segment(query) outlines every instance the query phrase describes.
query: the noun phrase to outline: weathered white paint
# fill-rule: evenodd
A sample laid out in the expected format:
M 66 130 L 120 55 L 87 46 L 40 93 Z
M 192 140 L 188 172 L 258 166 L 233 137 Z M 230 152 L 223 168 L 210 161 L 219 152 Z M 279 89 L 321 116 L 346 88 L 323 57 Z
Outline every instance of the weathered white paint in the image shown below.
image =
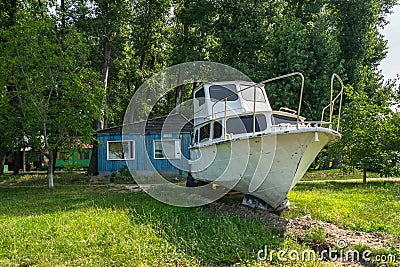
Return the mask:
M 338 141 L 342 137 L 338 132 L 329 128 L 321 127 L 321 123 L 307 123 L 303 117 L 284 111 L 272 111 L 266 93 L 262 90 L 265 100 L 254 102 L 243 95 L 244 82 L 227 82 L 218 84 L 235 84 L 238 94 L 238 101 L 223 101 L 215 102 L 210 99 L 209 84 L 202 85 L 205 91 L 205 99 L 204 104 L 200 105 L 195 101 L 194 108 L 194 114 L 195 130 L 199 130 L 201 126 L 207 123 L 218 120 L 223 123 L 231 117 L 242 115 L 264 114 L 267 122 L 267 128 L 259 132 L 233 134 L 229 132 L 217 139 L 210 138 L 199 143 L 195 143 L 190 149 L 191 153 L 191 173 L 194 178 L 200 180 L 211 181 L 246 194 L 250 194 L 263 200 L 274 208 L 279 207 L 285 200 L 289 191 L 298 183 L 323 147 Z M 293 122 L 274 124 L 272 118 L 273 114 L 291 118 Z
M 193 177 L 200 180 L 215 181 L 219 184 L 229 187 L 246 194 L 248 193 L 262 199 L 275 208 L 279 206 L 285 199 L 288 193 L 297 183 L 303 176 L 322 148 L 329 143 L 333 143 L 340 139 L 340 134 L 332 130 L 319 127 L 311 127 L 277 132 L 260 136 L 255 135 L 251 137 L 221 142 L 214 145 L 203 146 L 199 148 L 191 148 L 192 164 L 192 173 Z M 251 189 L 252 181 L 261 181 L 258 187 Z M 315 133 L 319 134 L 319 141 L 315 141 Z

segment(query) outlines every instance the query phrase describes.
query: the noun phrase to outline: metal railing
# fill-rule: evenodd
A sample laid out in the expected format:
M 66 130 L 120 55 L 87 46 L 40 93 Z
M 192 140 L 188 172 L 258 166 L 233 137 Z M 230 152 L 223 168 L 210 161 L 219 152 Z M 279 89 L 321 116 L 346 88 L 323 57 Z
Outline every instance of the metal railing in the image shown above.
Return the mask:
M 330 100 L 330 104 L 323 108 L 322 112 L 321 121 L 322 122 L 324 122 L 324 115 L 327 108 L 330 108 L 329 124 L 329 128 L 332 129 L 332 125 L 333 115 L 335 103 L 338 99 L 340 97 L 339 109 L 338 113 L 337 132 L 339 132 L 340 121 L 342 105 L 343 98 L 344 84 L 341 78 L 335 73 L 334 73 L 331 78 L 331 87 Z M 334 82 L 335 78 L 340 82 L 341 87 L 340 91 L 337 96 L 333 99 Z
M 305 79 L 303 74 L 300 72 L 295 72 L 289 74 L 280 76 L 263 81 L 259 83 L 264 85 L 270 82 L 286 78 L 298 75 L 299 76 L 300 76 L 302 80 L 301 85 L 300 97 L 299 102 L 297 113 L 296 128 L 297 130 L 299 127 L 300 115 L 302 103 L 303 94 L 304 90 Z
M 226 135 L 226 126 L 227 104 L 227 99 L 232 96 L 240 93 L 244 91 L 249 89 L 254 88 L 253 95 L 253 133 L 257 132 L 256 131 L 256 107 L 257 89 L 260 85 L 264 85 L 268 83 L 297 75 L 301 77 L 301 89 L 298 109 L 297 112 L 297 121 L 296 126 L 298 130 L 298 126 L 299 128 L 300 115 L 302 100 L 304 89 L 305 79 L 303 74 L 299 72 L 296 72 L 288 74 L 272 78 L 266 80 L 239 90 L 229 95 L 224 98 L 217 101 L 212 105 L 212 123 L 214 120 L 214 111 L 215 105 L 219 103 L 224 102 L 224 135 Z
M 292 73 L 268 79 L 253 85 L 244 88 L 232 93 L 224 98 L 217 101 L 212 105 L 212 118 L 211 122 L 215 121 L 214 114 L 215 116 L 214 110 L 215 106 L 219 103 L 224 102 L 224 115 L 223 119 L 224 125 L 223 129 L 224 137 L 225 139 L 226 134 L 227 100 L 232 96 L 240 93 L 246 90 L 253 88 L 253 110 L 252 114 L 253 118 L 253 133 L 257 132 L 256 131 L 256 111 L 257 93 L 257 89 L 260 85 L 264 85 L 271 82 L 295 76 L 301 76 L 301 88 L 300 92 L 298 109 L 297 110 L 296 129 L 299 129 L 300 121 L 300 116 L 303 98 L 304 89 L 305 81 L 304 75 L 300 72 L 294 72 Z M 342 106 L 344 85 L 342 79 L 338 75 L 334 73 L 331 79 L 331 85 L 330 102 L 327 106 L 323 108 L 322 114 L 321 121 L 313 122 L 308 122 L 309 124 L 313 123 L 317 125 L 324 125 L 329 124 L 329 128 L 332 129 L 332 124 L 335 101 L 340 97 L 340 102 L 339 107 L 338 118 L 337 131 L 339 131 L 340 119 Z M 341 85 L 341 89 L 338 95 L 333 99 L 334 82 L 335 78 L 338 79 Z M 324 114 L 327 108 L 330 108 L 330 113 L 329 122 L 324 122 Z M 212 124 L 211 138 L 214 139 L 214 127 Z

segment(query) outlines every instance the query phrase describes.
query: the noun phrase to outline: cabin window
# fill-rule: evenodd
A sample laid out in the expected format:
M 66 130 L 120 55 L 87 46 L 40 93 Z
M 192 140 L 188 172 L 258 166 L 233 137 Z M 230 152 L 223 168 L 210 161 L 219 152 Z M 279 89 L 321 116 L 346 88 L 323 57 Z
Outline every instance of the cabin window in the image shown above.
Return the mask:
M 209 91 L 210 89 L 210 97 L 212 101 L 217 102 L 217 101 L 227 99 L 227 101 L 234 101 L 238 100 L 238 96 L 236 92 L 236 86 L 233 84 L 229 84 L 227 85 L 214 85 L 210 86 Z
M 194 143 L 198 144 L 196 143 L 198 143 L 198 139 L 199 133 L 198 135 L 199 131 L 197 129 L 195 132 Z
M 273 125 L 286 124 L 296 125 L 297 123 L 297 118 L 274 114 L 272 117 L 272 119 Z
M 78 153 L 78 160 L 88 160 L 90 159 L 90 155 L 89 151 L 82 151 Z
M 180 140 L 157 140 L 155 141 L 154 142 L 154 158 L 157 159 L 180 159 L 181 155 Z
M 253 116 L 251 115 L 249 116 L 244 116 L 232 118 L 227 119 L 227 133 L 230 134 L 252 133 L 253 131 Z M 255 120 L 255 131 L 257 132 L 264 131 L 267 127 L 266 118 L 265 116 L 261 114 L 257 114 Z
M 247 85 L 241 85 L 241 90 L 242 96 L 244 100 L 249 101 L 254 101 L 254 87 L 250 87 Z M 255 101 L 258 102 L 265 102 L 265 98 L 262 89 L 263 91 L 263 89 L 257 86 L 255 92 L 256 90 L 256 97 Z
M 202 88 L 195 93 L 195 97 L 199 102 L 199 106 L 203 105 L 205 102 L 205 95 L 204 88 Z
M 213 133 L 213 139 L 217 139 L 221 137 L 222 135 L 222 130 L 223 128 L 221 122 L 216 121 L 215 123 L 214 121 L 213 128 L 214 126 Z
M 204 142 L 209 140 L 210 136 L 210 124 L 207 124 L 203 126 L 200 129 L 200 142 Z
M 129 141 L 108 141 L 107 144 L 107 160 L 131 160 L 135 159 L 135 143 L 134 139 Z

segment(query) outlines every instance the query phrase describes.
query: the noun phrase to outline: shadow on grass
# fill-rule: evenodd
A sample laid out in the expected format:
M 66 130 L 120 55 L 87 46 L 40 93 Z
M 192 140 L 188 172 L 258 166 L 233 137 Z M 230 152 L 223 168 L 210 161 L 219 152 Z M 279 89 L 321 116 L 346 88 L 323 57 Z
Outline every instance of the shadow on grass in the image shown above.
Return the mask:
M 7 174 L 5 175 L 0 175 L 0 187 L 19 186 L 41 186 L 45 187 L 48 186 L 48 179 L 46 174 L 42 173 L 35 173 L 23 173 L 16 175 Z M 54 176 L 54 185 L 70 185 L 79 184 L 81 185 L 90 183 L 90 177 L 87 176 L 80 172 L 79 173 L 75 172 L 66 172 L 62 173 L 56 173 Z
M 107 186 L 61 186 L 52 190 L 45 188 L 0 188 L 0 220 L 5 220 L 13 218 L 24 218 L 45 215 L 59 216 L 78 211 L 94 209 L 111 210 L 128 215 L 131 224 L 128 228 L 137 229 L 144 226 L 150 227 L 160 239 L 165 241 L 176 250 L 178 254 L 185 255 L 203 264 L 231 264 L 246 261 L 256 261 L 258 251 L 267 245 L 271 249 L 282 247 L 285 240 L 276 230 L 267 228 L 263 222 L 251 219 L 244 219 L 232 216 L 213 214 L 201 207 L 197 208 L 182 208 L 170 206 L 156 201 L 143 192 L 131 193 L 121 193 L 111 192 Z

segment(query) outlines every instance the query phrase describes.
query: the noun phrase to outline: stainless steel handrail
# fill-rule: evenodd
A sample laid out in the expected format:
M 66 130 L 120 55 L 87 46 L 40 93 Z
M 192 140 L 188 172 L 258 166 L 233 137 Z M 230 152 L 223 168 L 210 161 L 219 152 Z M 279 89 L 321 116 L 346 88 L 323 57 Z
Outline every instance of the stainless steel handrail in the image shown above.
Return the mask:
M 331 87 L 330 100 L 330 104 L 323 108 L 322 112 L 321 121 L 322 123 L 324 120 L 324 115 L 327 108 L 331 108 L 330 109 L 329 128 L 332 129 L 332 122 L 334 109 L 335 101 L 340 97 L 338 116 L 337 131 L 339 131 L 341 113 L 343 97 L 344 88 L 344 84 L 341 78 L 335 73 L 334 73 L 331 78 Z M 340 92 L 338 94 L 335 98 L 333 98 L 334 82 L 335 78 L 340 82 L 341 88 Z
M 299 128 L 300 114 L 304 89 L 305 80 L 304 75 L 300 72 L 295 72 L 288 74 L 268 79 L 250 86 L 244 88 L 236 92 L 229 95 L 224 98 L 217 101 L 212 105 L 212 121 L 214 121 L 214 108 L 216 104 L 225 101 L 225 107 L 227 103 L 227 99 L 232 96 L 251 88 L 254 88 L 253 105 L 253 133 L 255 133 L 255 124 L 256 102 L 256 90 L 259 85 L 264 85 L 270 82 L 276 81 L 282 79 L 298 75 L 299 76 L 300 76 L 302 80 L 301 84 L 301 88 L 299 104 L 297 114 L 297 121 L 296 126 L 297 130 Z M 226 121 L 226 107 L 225 108 L 224 121 Z
M 256 116 L 256 91 L 258 86 L 267 84 L 267 83 L 294 76 L 299 75 L 301 78 L 301 88 L 300 92 L 299 103 L 297 111 L 296 129 L 299 129 L 300 121 L 300 116 L 302 104 L 304 90 L 305 80 L 304 75 L 300 72 L 294 72 L 292 73 L 268 79 L 241 89 L 229 95 L 224 98 L 217 101 L 212 105 L 212 123 L 215 120 L 214 115 L 215 115 L 214 111 L 215 105 L 221 102 L 224 102 L 224 140 L 226 137 L 226 128 L 227 106 L 228 99 L 232 96 L 240 93 L 253 87 L 254 92 L 253 99 L 253 133 L 255 133 L 256 128 L 255 124 Z M 344 84 L 341 78 L 334 72 L 331 79 L 331 83 L 330 104 L 323 108 L 321 121 L 318 123 L 321 125 L 329 124 L 329 128 L 332 129 L 332 123 L 334 108 L 335 101 L 340 97 L 339 111 L 338 116 L 337 131 L 339 131 L 341 111 L 343 98 Z M 334 82 L 335 78 L 338 79 L 341 85 L 341 89 L 338 95 L 334 99 L 333 96 Z M 330 108 L 330 115 L 329 122 L 324 122 L 324 114 L 327 108 Z
M 280 76 L 263 81 L 257 84 L 265 84 L 274 81 L 290 77 L 298 75 L 301 77 L 302 81 L 301 85 L 301 89 L 299 103 L 297 114 L 297 119 L 296 126 L 297 130 L 299 128 L 300 114 L 302 103 L 303 94 L 304 90 L 305 79 L 303 74 L 300 72 L 296 72 L 292 73 Z

